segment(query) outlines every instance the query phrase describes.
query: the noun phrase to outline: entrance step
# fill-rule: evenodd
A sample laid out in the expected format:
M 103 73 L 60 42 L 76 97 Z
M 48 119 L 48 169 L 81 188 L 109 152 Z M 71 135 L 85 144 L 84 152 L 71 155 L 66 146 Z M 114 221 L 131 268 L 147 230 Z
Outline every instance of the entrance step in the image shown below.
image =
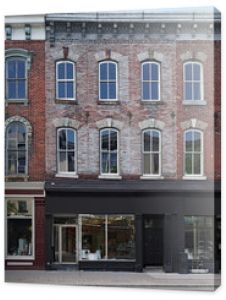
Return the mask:
M 56 270 L 71 271 L 78 270 L 78 264 L 52 264 L 49 268 L 49 270 Z
M 144 268 L 143 271 L 145 273 L 164 273 L 163 267 L 159 266 L 148 266 Z

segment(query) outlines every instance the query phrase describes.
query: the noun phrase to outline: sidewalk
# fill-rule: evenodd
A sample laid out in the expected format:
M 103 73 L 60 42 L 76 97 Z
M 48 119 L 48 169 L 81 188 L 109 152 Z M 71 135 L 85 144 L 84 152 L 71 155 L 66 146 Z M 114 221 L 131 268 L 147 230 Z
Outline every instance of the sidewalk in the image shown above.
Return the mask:
M 220 275 L 208 274 L 187 274 L 165 273 L 155 273 L 147 272 L 143 273 L 121 272 L 85 271 L 20 271 L 5 271 L 5 282 L 24 283 L 55 284 L 60 285 L 69 285 L 92 286 L 112 286 L 135 287 L 175 289 L 200 290 L 213 291 L 220 285 Z

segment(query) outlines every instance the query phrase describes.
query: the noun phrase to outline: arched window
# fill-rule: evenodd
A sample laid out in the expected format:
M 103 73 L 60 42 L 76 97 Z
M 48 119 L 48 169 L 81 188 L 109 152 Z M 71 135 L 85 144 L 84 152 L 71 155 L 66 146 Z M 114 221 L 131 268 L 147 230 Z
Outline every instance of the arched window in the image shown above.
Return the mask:
M 148 61 L 150 62 L 143 62 L 142 65 L 142 100 L 160 100 L 160 64 L 157 62 L 152 62 Z
M 58 174 L 76 174 L 77 170 L 76 159 L 76 133 L 74 129 L 68 128 L 59 128 L 57 132 L 57 168 Z
M 23 100 L 27 98 L 27 73 L 26 58 L 24 57 L 15 57 L 11 56 L 13 57 L 8 57 L 6 60 L 6 99 L 11 100 Z
M 70 61 L 60 61 L 56 63 L 56 98 L 62 100 L 75 100 L 75 63 L 74 63 Z
M 159 176 L 161 173 L 161 135 L 160 131 L 153 129 L 147 129 L 143 131 L 143 175 Z
M 19 175 L 23 175 L 27 174 L 27 139 L 26 128 L 24 124 L 20 122 L 13 122 L 8 125 L 8 126 L 6 130 L 6 171 L 7 175 L 15 175 L 15 176 Z
M 183 77 L 184 85 L 184 100 L 203 100 L 203 68 L 201 63 L 197 62 L 185 62 L 184 65 Z
M 100 169 L 101 175 L 109 174 L 113 174 L 116 175 L 119 173 L 118 166 L 119 161 L 118 152 L 118 132 L 116 129 L 110 128 L 105 128 L 100 131 Z
M 117 100 L 117 63 L 112 61 L 104 61 L 99 63 L 99 99 L 102 100 Z
M 184 136 L 184 172 L 185 176 L 193 175 L 203 175 L 203 133 L 198 130 L 193 129 L 185 131 Z

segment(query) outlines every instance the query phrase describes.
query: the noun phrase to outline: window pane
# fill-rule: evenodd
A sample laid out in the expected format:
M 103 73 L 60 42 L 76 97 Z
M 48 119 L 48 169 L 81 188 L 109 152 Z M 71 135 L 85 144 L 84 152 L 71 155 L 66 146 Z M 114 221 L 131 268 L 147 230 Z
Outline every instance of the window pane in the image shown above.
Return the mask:
M 62 63 L 58 64 L 58 74 L 57 72 L 58 76 L 58 79 L 65 79 L 65 63 Z
M 189 175 L 193 174 L 192 173 L 192 154 L 185 154 L 185 173 Z
M 112 130 L 110 132 L 110 150 L 117 150 L 117 132 Z
M 60 160 L 59 163 L 59 171 L 61 172 L 65 172 L 69 171 L 67 169 L 67 157 L 66 152 L 60 152 L 59 155 Z
M 26 84 L 25 80 L 18 80 L 18 97 L 16 98 L 20 99 L 24 99 L 25 97 L 25 84 Z
M 82 219 L 82 259 L 93 260 L 97 260 L 105 258 L 105 216 L 91 215 L 87 216 L 83 216 Z
M 12 216 L 10 217 L 17 216 L 32 216 L 32 202 L 28 200 L 8 200 L 7 203 L 7 216 Z
M 190 83 L 186 82 L 185 85 L 185 100 L 192 100 L 192 83 Z
M 195 100 L 201 100 L 201 92 L 200 88 L 201 90 L 200 83 L 195 83 L 193 84 L 194 92 L 194 97 L 193 95 L 194 99 Z
M 159 80 L 159 71 L 158 73 L 159 69 L 159 66 L 156 64 L 152 63 L 151 66 L 151 80 Z
M 61 98 L 66 98 L 65 90 L 66 88 L 66 83 L 62 82 L 58 82 L 58 97 Z
M 9 60 L 7 64 L 8 72 L 8 78 L 16 78 L 16 61 L 14 60 Z
M 8 249 L 8 255 L 19 256 L 31 256 L 33 251 L 32 246 L 32 220 L 30 219 L 8 219 L 7 229 Z
M 150 154 L 144 154 L 144 163 L 143 161 L 144 165 L 144 169 L 143 167 L 144 173 L 145 174 L 150 174 Z
M 73 71 L 74 65 L 71 63 L 66 63 L 67 73 L 67 79 L 73 79 Z
M 75 143 L 74 138 L 75 140 L 75 135 L 73 130 L 68 129 L 67 132 L 67 149 L 74 149 Z
M 201 151 L 201 135 L 200 133 L 195 131 L 194 134 L 194 151 Z
M 18 151 L 18 172 L 19 174 L 23 174 L 25 173 L 25 169 L 26 155 L 24 150 L 20 151 Z
M 107 80 L 108 76 L 107 78 L 107 63 L 103 63 L 101 64 L 100 65 L 100 80 Z
M 201 155 L 199 154 L 194 154 L 194 174 L 199 175 L 201 174 Z
M 159 88 L 159 83 L 155 82 L 152 82 L 151 85 L 151 99 L 154 100 L 158 100 L 159 98 L 159 93 L 158 86 Z
M 145 131 L 144 134 L 144 151 L 150 151 L 150 146 L 151 132 L 149 131 Z
M 67 84 L 67 98 L 74 98 L 74 89 L 73 91 L 74 87 L 73 82 L 67 82 L 66 86 Z
M 16 99 L 16 80 L 8 80 L 8 99 Z
M 59 149 L 66 149 L 66 130 L 64 129 L 62 130 L 60 130 L 59 133 Z
M 18 127 L 16 122 L 11 123 L 8 127 L 8 132 L 7 130 L 8 138 L 17 138 L 17 129 Z
M 75 157 L 74 150 L 72 153 L 71 151 L 67 153 L 68 157 L 68 172 L 75 172 L 75 159 L 74 155 Z
M 8 157 L 8 173 L 9 175 L 13 175 L 17 174 L 17 159 L 9 159 Z
M 101 82 L 100 85 L 100 99 L 108 99 L 107 89 L 108 87 L 108 83 L 105 83 Z
M 112 63 L 109 63 L 109 80 L 116 80 L 116 64 Z
M 150 83 L 146 82 L 144 82 L 143 85 L 143 99 L 146 100 L 150 100 L 151 95 L 150 94 Z
M 21 143 L 25 143 L 26 139 L 26 133 L 24 125 L 21 124 L 17 124 L 18 134 L 18 142 Z
M 188 131 L 190 132 L 186 132 L 185 139 L 186 137 L 186 142 L 185 147 L 186 151 L 192 151 L 193 149 L 192 150 L 193 138 L 193 131 Z
M 117 174 L 117 153 L 111 153 L 110 156 L 110 173 Z
M 155 131 L 152 131 L 152 151 L 159 151 L 159 133 Z
M 151 174 L 155 175 L 159 174 L 159 154 L 151 154 L 150 158 L 150 162 L 151 168 L 150 167 L 151 173 Z
M 192 80 L 192 63 L 188 63 L 190 64 L 186 64 L 185 67 L 185 80 Z
M 143 65 L 143 80 L 150 80 L 150 64 L 148 63 L 144 64 Z
M 200 75 L 201 71 L 200 66 L 199 64 L 193 64 L 193 79 L 196 80 L 200 80 L 201 79 Z
M 15 139 L 8 139 L 7 143 L 8 141 L 8 147 L 7 145 L 8 149 L 17 149 L 17 140 Z
M 116 83 L 109 83 L 109 99 L 116 99 Z
M 108 153 L 101 153 L 101 160 L 102 164 L 101 169 L 101 173 L 109 173 L 110 171 L 110 154 Z
M 123 216 L 117 215 L 119 216 L 109 216 L 108 219 L 108 258 L 111 259 L 135 259 L 135 234 L 134 217 L 130 216 Z
M 108 150 L 110 145 L 109 144 L 109 134 L 110 134 L 109 130 L 103 130 L 105 131 L 101 131 L 101 149 L 104 150 Z
M 17 63 L 17 78 L 25 78 L 25 62 L 20 60 L 18 60 Z

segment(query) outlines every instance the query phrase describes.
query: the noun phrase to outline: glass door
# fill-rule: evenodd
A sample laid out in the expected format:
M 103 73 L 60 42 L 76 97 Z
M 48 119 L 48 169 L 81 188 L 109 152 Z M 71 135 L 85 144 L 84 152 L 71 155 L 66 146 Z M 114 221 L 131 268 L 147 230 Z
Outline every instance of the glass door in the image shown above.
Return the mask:
M 61 228 L 61 263 L 75 263 L 77 260 L 76 233 L 76 226 L 72 226 L 62 225 Z

